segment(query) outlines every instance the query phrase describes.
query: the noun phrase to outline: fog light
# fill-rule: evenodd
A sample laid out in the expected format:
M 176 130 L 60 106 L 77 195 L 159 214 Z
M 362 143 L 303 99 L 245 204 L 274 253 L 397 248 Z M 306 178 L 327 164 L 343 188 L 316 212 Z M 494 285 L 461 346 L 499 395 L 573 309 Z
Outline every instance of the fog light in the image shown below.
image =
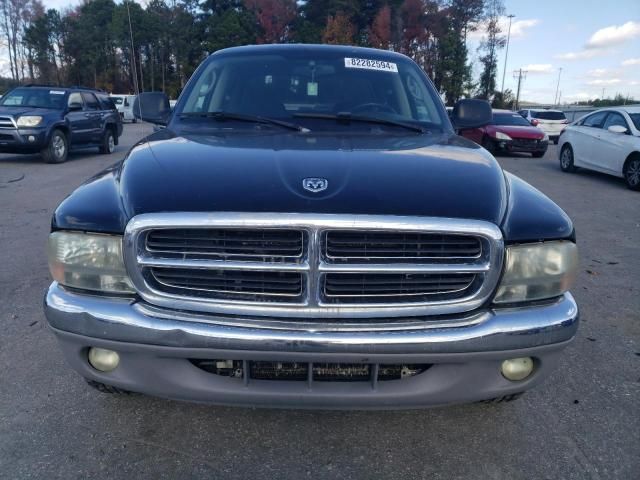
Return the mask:
M 28 141 L 30 142 L 34 142 L 35 140 L 35 136 L 31 135 L 29 136 L 28 137 Z
M 115 369 L 119 363 L 119 356 L 117 352 L 111 350 L 93 347 L 89 349 L 88 358 L 90 364 L 96 369 L 103 372 L 109 372 Z
M 503 376 L 509 380 L 514 381 L 519 381 L 525 379 L 532 373 L 534 365 L 532 358 L 528 357 L 519 358 L 509 359 L 502 362 L 501 371 Z

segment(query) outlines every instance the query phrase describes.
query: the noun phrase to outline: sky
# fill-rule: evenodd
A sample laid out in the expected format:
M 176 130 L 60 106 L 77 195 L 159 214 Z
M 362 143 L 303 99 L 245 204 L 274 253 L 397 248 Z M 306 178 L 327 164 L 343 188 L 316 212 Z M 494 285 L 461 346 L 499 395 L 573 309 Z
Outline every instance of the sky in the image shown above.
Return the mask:
M 521 69 L 527 72 L 521 87 L 521 99 L 546 104 L 554 103 L 559 71 L 561 67 L 559 94 L 563 103 L 600 98 L 612 97 L 618 93 L 640 100 L 640 0 L 505 0 L 506 15 L 513 14 L 504 87 L 516 91 L 517 83 L 512 72 Z M 477 79 L 480 69 L 477 48 L 483 33 L 481 29 L 471 34 L 469 41 L 470 58 L 474 63 L 474 73 Z M 44 0 L 45 7 L 63 9 L 81 2 L 77 0 Z M 499 56 L 499 73 L 497 77 L 497 90 L 501 89 L 506 49 L 502 49 Z M 505 16 L 501 21 L 505 35 L 508 29 L 508 20 Z
M 506 14 L 513 14 L 504 87 L 516 92 L 517 83 L 512 72 L 521 68 L 527 73 L 521 88 L 521 99 L 552 105 L 556 92 L 559 70 L 562 67 L 559 89 L 563 103 L 599 98 L 604 94 L 604 98 L 614 97 L 616 93 L 640 99 L 640 0 L 537 0 L 533 1 L 515 0 L 505 0 Z M 471 58 L 475 60 L 475 74 L 479 73 L 476 50 L 482 31 L 473 33 L 469 43 Z M 499 73 L 497 77 L 497 90 L 501 89 L 506 49 L 502 49 L 499 58 Z M 502 18 L 504 34 L 508 29 L 508 18 Z

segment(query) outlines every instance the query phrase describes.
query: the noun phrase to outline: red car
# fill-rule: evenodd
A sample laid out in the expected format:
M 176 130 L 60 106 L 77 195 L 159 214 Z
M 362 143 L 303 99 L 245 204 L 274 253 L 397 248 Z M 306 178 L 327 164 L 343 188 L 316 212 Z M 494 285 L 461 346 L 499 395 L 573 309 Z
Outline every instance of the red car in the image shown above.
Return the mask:
M 481 145 L 491 153 L 500 152 L 526 152 L 537 158 L 544 156 L 548 146 L 549 140 L 548 135 L 538 128 L 533 126 L 518 113 L 507 110 L 493 110 L 493 123 L 480 128 L 460 130 L 459 134 Z

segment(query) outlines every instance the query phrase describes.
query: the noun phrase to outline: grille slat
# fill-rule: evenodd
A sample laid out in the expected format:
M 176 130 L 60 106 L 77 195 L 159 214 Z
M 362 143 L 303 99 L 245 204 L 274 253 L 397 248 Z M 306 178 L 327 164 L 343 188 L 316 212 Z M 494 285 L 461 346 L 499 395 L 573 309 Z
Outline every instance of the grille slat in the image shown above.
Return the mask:
M 416 299 L 454 299 L 471 287 L 476 277 L 474 274 L 351 274 L 330 273 L 325 276 L 323 293 L 329 303 L 348 303 L 369 302 L 373 303 L 387 300 L 387 297 L 396 297 L 398 301 L 417 301 Z
M 0 128 L 6 128 L 15 129 L 16 127 L 11 117 L 0 117 Z
M 303 281 L 301 273 L 267 271 L 263 272 L 228 270 L 198 270 L 165 268 L 155 267 L 150 270 L 154 279 L 162 285 L 170 289 L 172 293 L 194 295 L 194 292 L 205 292 L 229 295 L 236 299 L 267 300 L 271 297 L 290 297 L 295 300 L 303 294 Z
M 396 262 L 403 259 L 415 261 L 425 261 L 461 259 L 466 260 L 477 258 L 482 254 L 482 247 L 479 239 L 470 236 L 447 234 L 439 234 L 412 232 L 379 232 L 329 231 L 326 235 L 326 255 L 329 260 L 335 262 L 373 261 L 378 262 Z

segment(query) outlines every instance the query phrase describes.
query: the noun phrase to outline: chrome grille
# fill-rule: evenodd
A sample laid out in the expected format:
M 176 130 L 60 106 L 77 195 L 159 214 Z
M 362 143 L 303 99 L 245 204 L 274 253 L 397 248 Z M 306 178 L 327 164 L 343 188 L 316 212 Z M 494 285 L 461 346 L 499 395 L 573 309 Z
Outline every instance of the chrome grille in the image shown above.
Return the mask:
M 15 129 L 16 127 L 13 118 L 5 116 L 0 116 L 0 128 L 6 128 Z
M 470 311 L 482 305 L 495 288 L 502 267 L 503 245 L 500 230 L 493 224 L 483 221 L 410 217 L 267 213 L 172 213 L 138 215 L 126 227 L 124 253 L 128 271 L 138 292 L 149 303 L 169 308 L 237 315 L 304 318 L 383 318 L 438 315 Z
M 481 242 L 478 238 L 466 235 L 439 234 L 412 232 L 392 232 L 376 231 L 372 232 L 350 231 L 329 231 L 326 235 L 326 254 L 328 259 L 337 262 L 376 262 L 415 261 L 419 262 L 471 260 L 479 257 L 482 251 Z

